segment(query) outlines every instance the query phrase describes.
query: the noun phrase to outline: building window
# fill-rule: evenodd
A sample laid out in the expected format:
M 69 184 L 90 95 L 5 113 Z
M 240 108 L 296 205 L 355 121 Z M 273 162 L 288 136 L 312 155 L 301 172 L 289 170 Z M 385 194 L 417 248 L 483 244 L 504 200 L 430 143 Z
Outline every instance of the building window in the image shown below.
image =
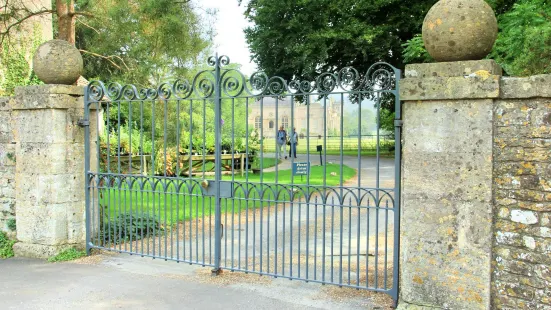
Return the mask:
M 261 120 L 259 116 L 258 115 L 255 119 L 255 129 L 260 129 L 261 127 Z
M 282 125 L 285 129 L 289 127 L 289 120 L 287 116 L 284 116 L 282 119 Z
M 269 124 L 269 128 L 272 129 L 274 128 L 274 121 L 270 121 Z

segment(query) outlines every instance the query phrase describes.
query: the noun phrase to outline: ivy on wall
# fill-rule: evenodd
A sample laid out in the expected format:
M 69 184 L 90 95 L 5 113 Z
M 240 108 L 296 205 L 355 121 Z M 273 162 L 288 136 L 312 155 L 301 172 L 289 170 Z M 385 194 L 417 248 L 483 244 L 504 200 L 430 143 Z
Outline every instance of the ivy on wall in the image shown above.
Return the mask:
M 38 85 L 42 83 L 36 76 L 32 70 L 32 56 L 34 52 L 42 42 L 40 29 L 35 28 L 33 35 L 30 39 L 19 42 L 17 46 L 8 44 L 3 44 L 0 48 L 0 69 L 0 83 L 0 96 L 9 96 L 14 95 L 15 87 L 19 86 Z

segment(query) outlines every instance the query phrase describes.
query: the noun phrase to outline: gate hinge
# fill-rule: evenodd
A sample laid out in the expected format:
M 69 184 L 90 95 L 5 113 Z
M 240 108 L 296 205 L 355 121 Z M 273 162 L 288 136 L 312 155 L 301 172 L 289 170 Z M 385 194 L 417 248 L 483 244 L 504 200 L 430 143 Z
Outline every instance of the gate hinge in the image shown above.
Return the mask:
M 394 122 L 394 126 L 397 127 L 402 127 L 403 125 L 403 120 L 395 120 Z
M 77 123 L 78 126 L 81 127 L 85 127 L 90 126 L 90 121 L 88 120 L 83 119 L 79 119 Z

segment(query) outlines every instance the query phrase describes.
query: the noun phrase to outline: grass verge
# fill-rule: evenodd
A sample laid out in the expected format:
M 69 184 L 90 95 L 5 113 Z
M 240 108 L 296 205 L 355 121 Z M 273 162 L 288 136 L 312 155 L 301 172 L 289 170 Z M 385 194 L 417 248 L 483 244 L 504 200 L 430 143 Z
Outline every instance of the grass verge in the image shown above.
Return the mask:
M 78 251 L 78 250 L 74 248 L 70 248 L 61 252 L 57 255 L 49 258 L 47 262 L 58 262 L 69 261 L 77 259 L 86 256 L 86 252 L 84 251 Z

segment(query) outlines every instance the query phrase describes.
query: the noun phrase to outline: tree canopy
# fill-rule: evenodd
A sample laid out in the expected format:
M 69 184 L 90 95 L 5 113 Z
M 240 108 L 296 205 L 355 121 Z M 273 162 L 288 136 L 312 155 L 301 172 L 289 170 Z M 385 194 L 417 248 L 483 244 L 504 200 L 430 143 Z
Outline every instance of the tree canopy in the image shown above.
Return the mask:
M 277 75 L 287 78 L 310 79 L 325 71 L 334 71 L 350 65 L 365 73 L 369 66 L 378 61 L 384 61 L 402 69 L 406 63 L 431 61 L 426 52 L 420 38 L 423 19 L 428 11 L 438 0 L 414 0 L 405 2 L 397 0 L 343 0 L 339 1 L 321 0 L 251 0 L 246 6 L 246 16 L 253 25 L 245 30 L 247 39 L 253 58 L 262 70 L 266 71 L 269 75 Z M 549 63 L 550 6 L 547 0 L 486 0 L 495 11 L 499 21 L 500 33 L 492 56 L 511 74 L 530 74 L 541 73 L 545 63 Z M 528 67 L 539 67 L 540 70 L 524 69 Z
M 419 32 L 425 15 L 435 1 L 408 1 L 407 10 L 403 8 L 405 2 L 398 0 L 343 0 L 339 1 L 321 0 L 251 0 L 247 5 L 246 16 L 253 25 L 245 30 L 246 36 L 254 61 L 270 75 L 277 75 L 287 78 L 310 79 L 325 71 L 334 71 L 343 67 L 352 66 L 364 73 L 372 63 L 379 61 L 385 61 L 397 67 L 403 67 L 402 44 Z
M 202 19 L 192 1 L 150 0 L 131 1 L 125 0 L 52 0 L 52 6 L 31 4 L 19 0 L 6 1 L 0 8 L 2 15 L 0 27 L 0 45 L 4 48 L 8 48 L 7 41 L 11 36 L 20 36 L 19 29 L 34 16 L 53 14 L 54 36 L 74 44 L 81 52 L 84 58 L 85 70 L 84 77 L 89 78 L 133 83 L 145 85 L 157 83 L 161 79 L 173 75 L 179 75 L 188 71 L 200 58 L 209 47 L 212 40 L 212 25 Z M 208 10 L 205 14 L 214 14 Z
M 165 77 L 184 74 L 197 62 L 203 51 L 209 47 L 211 38 L 210 25 L 203 23 L 197 13 L 188 1 L 156 0 L 142 0 L 138 2 L 133 2 L 125 0 L 77 0 L 76 7 L 93 13 L 95 17 L 82 20 L 77 18 L 76 44 L 82 50 L 85 61 L 85 76 L 103 79 L 119 79 L 139 84 L 158 83 Z

